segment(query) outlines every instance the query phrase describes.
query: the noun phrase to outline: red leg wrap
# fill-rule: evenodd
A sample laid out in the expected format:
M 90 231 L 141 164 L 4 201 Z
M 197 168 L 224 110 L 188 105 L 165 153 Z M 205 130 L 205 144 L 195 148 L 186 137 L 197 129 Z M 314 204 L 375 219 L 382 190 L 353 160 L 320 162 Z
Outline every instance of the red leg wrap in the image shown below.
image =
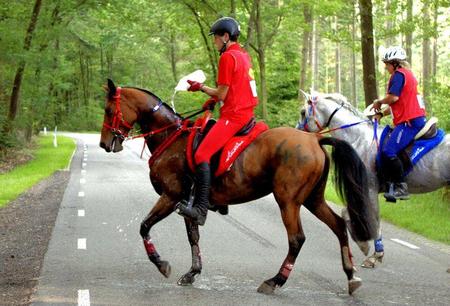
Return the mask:
M 148 255 L 149 256 L 150 256 L 156 253 L 156 249 L 154 245 L 151 241 L 151 239 L 145 239 L 143 240 L 146 251 Z
M 294 265 L 293 264 L 288 262 L 284 262 L 279 272 L 281 275 L 287 279 L 289 276 L 292 270 Z

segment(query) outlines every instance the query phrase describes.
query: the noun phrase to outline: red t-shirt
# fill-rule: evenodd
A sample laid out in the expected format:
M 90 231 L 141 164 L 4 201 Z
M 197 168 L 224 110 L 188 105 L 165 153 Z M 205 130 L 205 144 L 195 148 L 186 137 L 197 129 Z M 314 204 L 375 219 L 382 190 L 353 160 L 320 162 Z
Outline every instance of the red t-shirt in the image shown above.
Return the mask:
M 253 111 L 258 102 L 256 91 L 256 87 L 250 58 L 248 54 L 237 43 L 228 47 L 228 48 L 221 56 L 219 61 L 217 85 L 225 85 L 229 87 L 223 105 L 220 110 L 220 118 L 239 119 L 248 119 L 254 116 Z
M 403 68 L 399 68 L 395 70 L 404 75 L 405 80 L 404 85 L 398 100 L 390 105 L 392 111 L 393 119 L 394 124 L 396 125 L 418 117 L 425 116 L 425 111 L 420 105 L 417 96 L 417 85 L 418 83 L 412 72 L 410 70 Z M 389 82 L 388 87 L 389 89 L 394 73 Z

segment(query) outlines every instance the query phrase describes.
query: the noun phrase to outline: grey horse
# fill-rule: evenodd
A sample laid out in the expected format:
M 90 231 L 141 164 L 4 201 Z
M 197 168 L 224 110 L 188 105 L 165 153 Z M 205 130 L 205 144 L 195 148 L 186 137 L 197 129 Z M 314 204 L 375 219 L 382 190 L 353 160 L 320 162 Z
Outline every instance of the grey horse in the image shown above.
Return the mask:
M 321 94 L 315 92 L 311 94 L 304 93 L 306 102 L 304 107 L 301 111 L 299 122 L 297 128 L 312 132 L 318 132 L 326 128 L 330 129 L 330 133 L 333 137 L 350 142 L 366 165 L 369 173 L 369 181 L 370 199 L 374 209 L 378 210 L 378 193 L 384 192 L 384 186 L 380 184 L 377 178 L 375 163 L 377 152 L 377 145 L 374 137 L 376 129 L 376 135 L 380 136 L 385 126 L 374 127 L 374 123 L 351 105 L 342 94 Z M 424 193 L 433 191 L 450 184 L 450 135 L 447 134 L 442 142 L 435 148 L 428 153 L 416 164 L 411 172 L 407 175 L 406 180 L 410 193 Z M 379 227 L 379 237 L 374 242 L 375 252 L 364 260 L 362 267 L 373 268 L 382 261 L 384 250 L 381 233 L 381 227 Z M 345 209 L 342 216 L 346 217 Z

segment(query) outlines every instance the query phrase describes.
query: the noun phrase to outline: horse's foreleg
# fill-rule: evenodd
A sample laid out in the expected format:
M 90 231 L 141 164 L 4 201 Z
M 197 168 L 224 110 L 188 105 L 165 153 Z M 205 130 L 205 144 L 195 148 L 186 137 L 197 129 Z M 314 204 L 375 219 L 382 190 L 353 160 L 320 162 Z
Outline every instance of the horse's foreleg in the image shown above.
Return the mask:
M 166 195 L 162 195 L 157 202 L 150 212 L 142 222 L 140 229 L 140 234 L 143 239 L 145 249 L 150 260 L 167 279 L 170 275 L 171 269 L 170 264 L 166 261 L 161 260 L 160 256 L 156 250 L 156 248 L 153 243 L 149 234 L 151 228 L 158 222 L 166 217 L 173 212 L 174 206 L 173 202 Z
M 362 285 L 362 280 L 354 275 L 355 269 L 353 264 L 351 252 L 347 233 L 347 229 L 345 220 L 334 213 L 322 197 L 312 201 L 307 201 L 305 205 L 313 214 L 323 222 L 332 230 L 339 240 L 340 246 L 343 269 L 348 279 L 348 292 L 351 294 Z
M 189 241 L 191 247 L 192 259 L 192 265 L 189 271 L 181 277 L 178 281 L 178 285 L 191 285 L 195 280 L 195 276 L 201 273 L 202 267 L 201 259 L 200 250 L 198 243 L 200 238 L 198 225 L 194 223 L 189 219 L 185 218 L 186 229 Z
M 296 259 L 305 240 L 305 237 L 301 225 L 299 215 L 299 207 L 293 202 L 290 206 L 281 208 L 282 219 L 287 231 L 288 236 L 289 250 L 288 254 L 283 263 L 278 273 L 274 277 L 263 282 L 260 286 L 257 291 L 261 293 L 269 294 L 273 293 L 275 289 L 284 285 L 288 278 L 294 266 Z

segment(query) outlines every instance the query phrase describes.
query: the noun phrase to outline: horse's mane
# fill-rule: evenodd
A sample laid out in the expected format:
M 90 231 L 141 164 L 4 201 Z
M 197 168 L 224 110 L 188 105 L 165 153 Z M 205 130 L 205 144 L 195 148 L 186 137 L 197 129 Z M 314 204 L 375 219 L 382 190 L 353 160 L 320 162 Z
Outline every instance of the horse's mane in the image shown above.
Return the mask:
M 337 103 L 338 104 L 342 104 L 344 108 L 353 114 L 358 117 L 363 118 L 365 117 L 363 113 L 357 109 L 348 101 L 346 97 L 339 93 L 330 93 L 328 94 L 323 94 L 319 96 L 324 99 L 328 99 L 333 101 Z
M 168 109 L 175 115 L 179 117 L 183 117 L 181 115 L 177 113 L 166 103 L 156 95 L 150 91 L 149 90 L 137 87 L 130 86 L 126 86 L 122 88 L 126 88 L 135 89 L 141 91 L 153 97 L 154 98 Z

